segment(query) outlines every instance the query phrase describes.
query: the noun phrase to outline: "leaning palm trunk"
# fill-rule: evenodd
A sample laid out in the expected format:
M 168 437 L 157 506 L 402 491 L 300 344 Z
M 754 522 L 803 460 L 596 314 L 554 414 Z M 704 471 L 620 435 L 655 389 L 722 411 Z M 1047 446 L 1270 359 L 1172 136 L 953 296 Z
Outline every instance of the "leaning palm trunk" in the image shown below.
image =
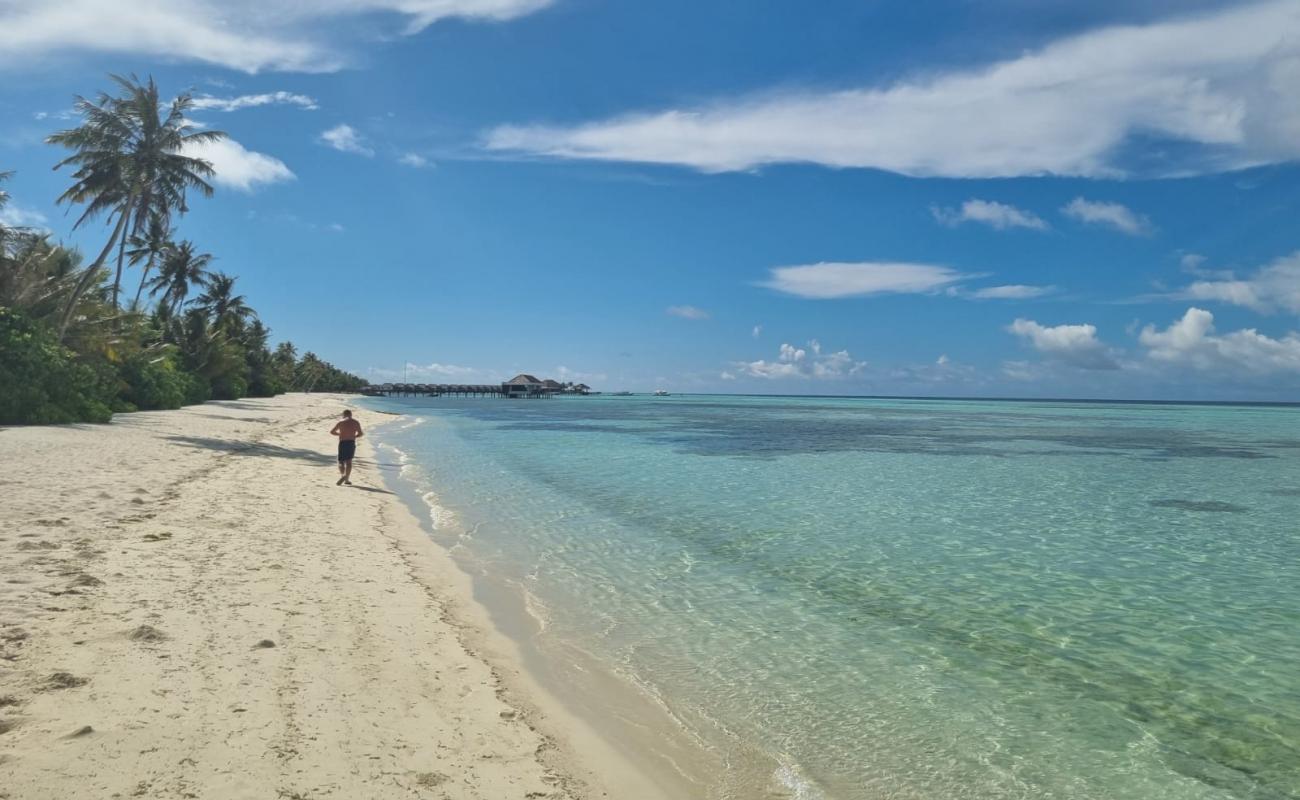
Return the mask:
M 118 310 L 118 300 L 119 296 L 127 236 L 124 230 L 119 238 L 118 247 L 118 252 L 115 276 L 112 294 L 112 306 L 114 310 Z
M 138 289 L 132 304 L 132 309 L 139 310 L 140 299 L 144 288 L 148 280 L 149 274 L 153 266 L 154 259 L 151 255 L 144 268 Z
M 69 297 L 59 323 L 58 340 L 62 343 L 66 336 L 66 332 L 76 308 L 81 298 L 89 288 L 98 272 L 102 267 L 112 249 L 124 231 L 134 199 L 133 195 L 124 203 L 119 215 L 119 219 L 109 240 L 95 261 L 84 271 L 83 276 L 77 283 Z

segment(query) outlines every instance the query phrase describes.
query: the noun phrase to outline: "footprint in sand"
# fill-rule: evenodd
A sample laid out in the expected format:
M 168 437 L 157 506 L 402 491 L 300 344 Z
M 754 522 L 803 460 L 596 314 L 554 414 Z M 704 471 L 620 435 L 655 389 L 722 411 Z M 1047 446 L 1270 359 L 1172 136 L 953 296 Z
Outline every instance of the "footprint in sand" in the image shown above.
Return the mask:
M 156 643 L 166 641 L 169 637 L 164 633 L 158 629 L 150 625 L 145 624 L 139 626 L 130 632 L 128 636 L 131 640 L 136 641 L 152 643 Z
M 76 676 L 66 672 L 55 672 L 46 679 L 41 691 L 51 691 L 68 689 L 80 687 L 86 685 L 89 681 L 89 679 Z

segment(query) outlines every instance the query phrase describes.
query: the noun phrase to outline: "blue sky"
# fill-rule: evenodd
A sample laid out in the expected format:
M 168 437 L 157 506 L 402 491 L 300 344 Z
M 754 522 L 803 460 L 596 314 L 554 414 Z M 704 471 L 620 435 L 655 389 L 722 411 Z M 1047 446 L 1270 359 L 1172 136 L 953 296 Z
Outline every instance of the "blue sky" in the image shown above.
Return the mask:
M 1043 3 L 1020 0 L 929 2 L 707 2 L 620 3 L 609 0 L 150 0 L 125 13 L 108 0 L 15 0 L 0 10 L 0 169 L 15 169 L 7 221 L 39 225 L 90 252 L 108 235 L 100 224 L 71 232 L 72 216 L 52 202 L 68 183 L 43 137 L 66 126 L 73 95 L 108 88 L 107 71 L 152 74 L 168 93 L 192 89 L 203 107 L 195 118 L 231 134 L 230 143 L 204 154 L 218 167 L 217 197 L 194 201 L 178 232 L 218 257 L 275 332 L 377 382 L 402 374 L 429 381 L 495 381 L 522 370 L 616 390 L 1300 400 L 1300 0 Z

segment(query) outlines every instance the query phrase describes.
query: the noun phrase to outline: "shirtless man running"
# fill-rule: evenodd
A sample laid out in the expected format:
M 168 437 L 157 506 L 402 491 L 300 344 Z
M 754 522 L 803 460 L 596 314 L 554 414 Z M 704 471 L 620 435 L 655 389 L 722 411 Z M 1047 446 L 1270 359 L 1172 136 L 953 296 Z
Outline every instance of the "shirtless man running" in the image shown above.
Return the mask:
M 333 428 L 330 433 L 339 437 L 338 450 L 338 463 L 341 476 L 335 485 L 351 485 L 350 476 L 356 448 L 356 440 L 364 435 L 360 424 L 352 418 L 352 411 L 344 410 L 342 419 Z

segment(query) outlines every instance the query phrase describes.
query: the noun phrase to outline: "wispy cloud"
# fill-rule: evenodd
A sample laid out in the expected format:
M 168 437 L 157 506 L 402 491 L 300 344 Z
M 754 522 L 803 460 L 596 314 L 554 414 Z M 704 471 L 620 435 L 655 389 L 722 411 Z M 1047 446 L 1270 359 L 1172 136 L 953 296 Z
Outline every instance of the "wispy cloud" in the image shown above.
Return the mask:
M 676 164 L 713 172 L 750 169 L 771 163 L 812 163 L 835 167 L 869 167 L 917 176 L 998 177 L 1043 175 L 1112 176 L 1127 172 L 1123 145 L 1134 136 L 1179 142 L 1178 156 L 1162 173 L 1205 172 L 1300 158 L 1293 111 L 1300 102 L 1300 82 L 1293 77 L 1300 46 L 1300 7 L 1292 0 L 1272 0 L 1142 25 L 1115 26 L 1061 39 L 1038 50 L 989 65 L 944 72 L 931 69 L 897 84 L 838 91 L 807 89 L 720 99 L 701 106 L 631 114 L 578 125 L 505 125 L 488 132 L 485 145 L 492 149 L 568 158 Z
M 787 294 L 810 299 L 828 299 L 902 293 L 928 293 L 950 285 L 969 277 L 947 267 L 923 264 L 884 262 L 824 262 L 818 264 L 778 267 L 771 270 L 771 277 L 759 285 Z
M 99 53 L 205 62 L 251 73 L 264 70 L 329 71 L 339 69 L 350 60 L 346 22 L 364 16 L 397 20 L 401 33 L 412 34 L 449 17 L 498 23 L 523 16 L 552 5 L 553 0 L 363 0 L 306 3 L 293 0 L 147 0 L 129 4 L 113 0 L 7 0 L 0 4 L 0 69 L 31 69 L 47 56 L 71 53 Z
M 859 375 L 866 368 L 866 362 L 854 359 L 848 351 L 824 352 L 819 341 L 811 339 L 805 347 L 796 347 L 784 342 L 780 347 L 775 361 L 760 360 L 735 362 L 733 366 L 734 371 L 728 370 L 723 373 L 724 379 L 734 379 L 737 374 L 755 378 L 770 379 L 789 379 L 793 378 L 822 380 L 839 379 Z
M 1205 301 L 1218 301 L 1249 308 L 1262 313 L 1273 313 L 1282 309 L 1300 315 L 1300 250 L 1262 267 L 1247 277 L 1238 278 L 1228 273 L 1217 279 L 1200 280 L 1168 296 L 1175 298 Z M 1200 269 L 1200 261 L 1195 265 Z
M 677 305 L 666 308 L 666 314 L 690 320 L 705 320 L 709 319 L 711 315 L 706 310 L 690 305 Z
M 1081 197 L 1077 197 L 1060 210 L 1064 215 L 1086 224 L 1099 225 L 1133 236 L 1147 235 L 1152 229 L 1150 221 L 1144 216 L 1138 214 L 1122 204 L 1110 202 L 1091 201 Z
M 33 209 L 28 209 L 14 203 L 10 202 L 0 207 L 0 227 L 15 228 L 28 228 L 44 230 L 47 222 L 45 215 Z M 0 199 L 4 194 L 0 192 Z
M 1300 333 L 1292 331 L 1280 339 L 1271 338 L 1253 329 L 1244 329 L 1221 335 L 1215 335 L 1214 318 L 1211 312 L 1193 307 L 1162 331 L 1151 325 L 1144 327 L 1139 336 L 1139 342 L 1148 349 L 1148 356 L 1154 361 L 1203 371 L 1227 374 L 1249 374 L 1300 373 Z
M 214 180 L 219 184 L 241 191 L 251 191 L 259 186 L 294 180 L 296 176 L 284 162 L 272 156 L 248 150 L 232 138 L 213 142 L 201 143 L 186 147 L 185 154 L 212 162 L 216 174 Z
M 762 333 L 763 329 L 763 325 L 755 325 L 752 329 L 751 334 L 752 338 L 756 339 L 760 337 Z
M 1066 324 L 1054 326 L 1044 326 L 1035 321 L 1026 319 L 1017 319 L 1006 329 L 1029 342 L 1034 349 L 1053 359 L 1069 365 L 1085 369 L 1100 370 L 1119 369 L 1119 364 L 1109 348 L 1097 338 L 1097 328 L 1091 324 Z
M 365 144 L 364 140 L 360 133 L 347 124 L 340 124 L 321 133 L 319 137 L 320 142 L 338 151 L 370 157 L 374 156 L 374 150 Z
M 954 227 L 965 222 L 973 222 L 983 224 L 998 230 L 1005 230 L 1015 228 L 1026 228 L 1036 230 L 1046 230 L 1050 227 L 1044 220 L 1032 212 L 1020 209 L 1000 202 L 977 199 L 971 199 L 964 202 L 959 209 L 939 207 L 931 207 L 931 211 L 936 220 L 943 224 Z
M 271 105 L 287 105 L 294 106 L 307 110 L 317 110 L 319 107 L 316 100 L 306 95 L 282 91 L 275 92 L 224 98 L 207 95 L 199 95 L 193 99 L 194 108 L 201 110 L 211 110 L 229 112 L 248 108 Z
M 432 162 L 424 156 L 414 153 L 403 153 L 397 160 L 400 164 L 418 169 L 430 167 L 434 166 Z
M 969 293 L 970 297 L 977 299 L 1031 299 L 1049 295 L 1056 291 L 1056 286 L 1041 286 L 1014 284 L 979 288 Z

